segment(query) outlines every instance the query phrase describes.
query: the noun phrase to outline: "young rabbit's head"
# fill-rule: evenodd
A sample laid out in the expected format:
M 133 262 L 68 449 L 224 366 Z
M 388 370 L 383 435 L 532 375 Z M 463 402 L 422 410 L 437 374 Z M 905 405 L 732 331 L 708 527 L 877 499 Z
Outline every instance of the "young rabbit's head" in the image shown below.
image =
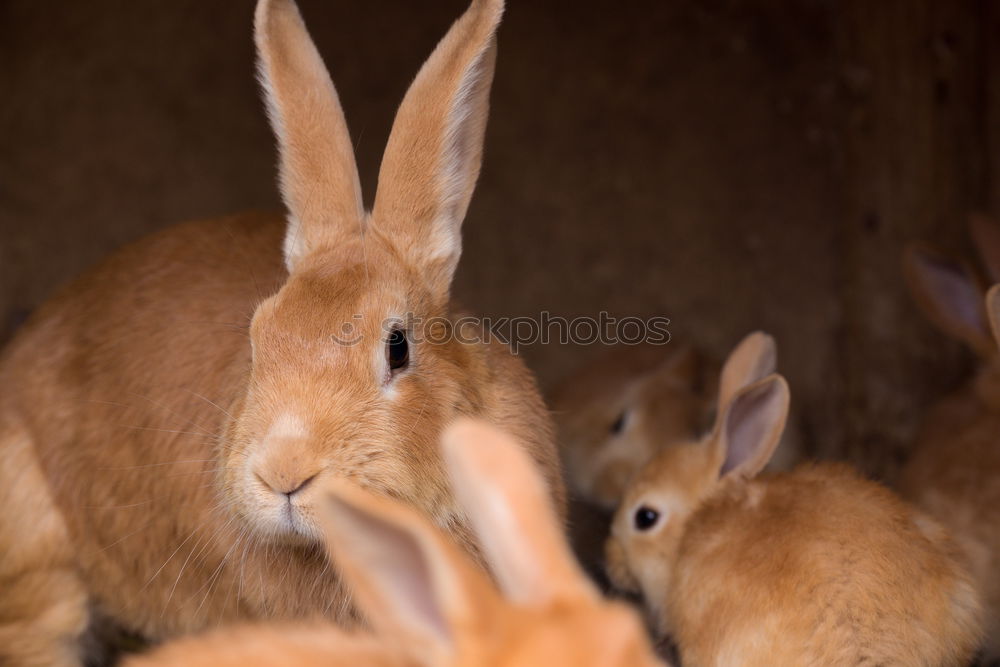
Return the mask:
M 714 403 L 714 370 L 699 351 L 690 346 L 639 345 L 618 347 L 569 377 L 552 397 L 563 458 L 570 484 L 578 497 L 611 510 L 620 500 L 626 484 L 639 468 L 664 447 L 695 438 L 702 431 Z
M 789 394 L 785 379 L 773 373 L 775 354 L 773 339 L 761 333 L 755 333 L 742 340 L 726 362 L 721 377 L 718 415 L 713 430 L 702 441 L 693 441 L 666 449 L 647 464 L 631 482 L 616 513 L 607 547 L 608 570 L 613 583 L 624 590 L 644 593 L 655 612 L 662 614 L 662 598 L 669 589 L 671 572 L 685 530 L 692 515 L 706 499 L 754 476 L 767 464 L 780 440 L 788 414 Z
M 455 411 L 474 412 L 482 386 L 470 380 L 469 346 L 455 342 L 448 310 L 450 285 L 460 254 L 460 228 L 479 172 L 495 54 L 494 33 L 503 10 L 503 0 L 476 0 L 446 35 L 420 71 L 401 104 L 384 154 L 373 211 L 364 211 L 350 135 L 333 84 L 292 0 L 259 0 L 255 28 L 260 74 L 280 152 L 280 183 L 289 218 L 283 253 L 289 274 L 283 288 L 256 308 L 250 328 L 252 359 L 246 395 L 238 406 L 223 449 L 225 483 L 236 511 L 260 533 L 277 541 L 318 540 L 315 512 L 317 482 L 330 472 L 433 508 L 445 502 L 447 493 L 435 448 L 442 424 Z

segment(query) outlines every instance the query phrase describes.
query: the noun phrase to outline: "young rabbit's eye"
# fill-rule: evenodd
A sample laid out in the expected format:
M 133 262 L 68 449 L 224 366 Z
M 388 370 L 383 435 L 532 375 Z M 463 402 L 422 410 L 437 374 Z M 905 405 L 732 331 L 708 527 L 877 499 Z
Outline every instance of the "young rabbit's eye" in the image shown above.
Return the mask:
M 610 428 L 610 432 L 615 435 L 616 435 L 622 432 L 624 428 L 626 415 L 624 410 L 612 424 Z
M 642 531 L 650 530 L 656 524 L 660 515 L 657 511 L 646 506 L 642 506 L 635 512 L 634 521 L 636 529 Z
M 387 343 L 387 357 L 390 369 L 394 371 L 400 370 L 406 367 L 408 363 L 408 343 L 405 332 L 400 329 L 394 329 L 389 335 Z

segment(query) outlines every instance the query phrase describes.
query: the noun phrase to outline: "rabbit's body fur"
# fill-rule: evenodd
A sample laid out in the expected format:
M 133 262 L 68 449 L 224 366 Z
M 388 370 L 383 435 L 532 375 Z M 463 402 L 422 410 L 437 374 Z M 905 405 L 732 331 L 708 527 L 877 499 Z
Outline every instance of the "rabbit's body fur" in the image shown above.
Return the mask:
M 916 440 L 911 458 L 903 468 L 897 485 L 904 496 L 946 525 L 964 554 L 982 596 L 985 609 L 986 656 L 992 659 L 1000 658 L 1000 385 L 996 384 L 996 361 L 984 366 L 970 386 L 939 402 L 928 413 Z
M 977 595 L 969 579 L 956 574 L 955 556 L 940 528 L 894 496 L 888 489 L 863 479 L 845 465 L 803 465 L 793 471 L 721 488 L 693 513 L 680 544 L 665 608 L 673 611 L 663 624 L 685 640 L 685 665 L 741 664 L 746 665 L 960 665 L 971 654 L 979 639 Z

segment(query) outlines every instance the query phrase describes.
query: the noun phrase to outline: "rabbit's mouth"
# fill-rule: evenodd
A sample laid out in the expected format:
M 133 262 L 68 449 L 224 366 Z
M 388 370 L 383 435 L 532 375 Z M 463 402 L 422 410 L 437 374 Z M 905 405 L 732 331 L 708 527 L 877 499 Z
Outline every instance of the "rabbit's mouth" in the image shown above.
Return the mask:
M 315 503 L 319 494 L 317 481 L 320 476 L 319 472 L 306 476 L 287 478 L 268 477 L 253 471 L 247 471 L 244 480 L 243 498 L 244 516 L 258 534 L 273 541 L 298 543 L 307 542 L 314 543 L 320 541 L 322 536 L 315 519 Z
M 253 498 L 254 510 L 245 513 L 256 532 L 267 539 L 277 542 L 301 543 L 306 542 L 313 543 L 321 541 L 322 535 L 316 523 L 313 499 L 306 496 L 305 491 L 297 491 L 292 494 L 279 494 L 270 489 L 258 489 Z

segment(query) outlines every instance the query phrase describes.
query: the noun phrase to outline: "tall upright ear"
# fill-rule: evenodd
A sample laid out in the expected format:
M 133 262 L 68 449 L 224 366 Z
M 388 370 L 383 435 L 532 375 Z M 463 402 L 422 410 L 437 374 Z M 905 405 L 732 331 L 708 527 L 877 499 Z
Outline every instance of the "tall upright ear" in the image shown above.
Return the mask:
M 457 20 L 418 73 L 399 108 L 381 165 L 372 218 L 375 228 L 382 232 L 426 278 L 433 293 L 440 298 L 447 297 L 461 250 L 461 228 L 480 170 L 490 91 L 495 65 L 495 32 L 503 10 L 503 0 L 473 0 L 469 9 Z
M 994 219 L 982 213 L 972 213 L 969 220 L 969 231 L 986 272 L 991 283 L 1000 283 L 1000 227 Z
M 718 413 L 721 415 L 724 406 L 731 402 L 736 393 L 775 371 L 777 358 L 776 345 L 773 337 L 765 333 L 758 331 L 747 335 L 732 351 L 726 360 L 721 373 L 719 390 Z
M 280 154 L 280 187 L 289 215 L 284 248 L 286 264 L 291 272 L 305 255 L 320 248 L 336 245 L 346 237 L 360 233 L 364 218 L 360 183 L 347 124 L 333 83 L 305 27 L 294 0 L 258 0 L 255 18 L 255 41 L 257 46 L 259 78 L 263 86 L 271 124 L 277 138 Z
M 397 502 L 371 494 L 348 482 L 339 480 L 328 484 L 324 501 L 320 503 L 320 521 L 325 533 L 328 552 L 347 583 L 359 607 L 379 635 L 394 638 L 408 652 L 427 664 L 450 664 L 455 650 L 456 628 L 466 629 L 488 617 L 488 607 L 497 597 L 490 583 L 429 521 L 412 509 Z
M 905 250 L 903 259 L 904 277 L 916 302 L 929 320 L 945 333 L 966 344 L 982 357 L 992 356 L 995 349 L 983 308 L 983 292 L 973 272 L 968 266 L 922 244 L 909 244 Z
M 720 456 L 720 477 L 736 475 L 743 477 L 753 477 L 763 469 L 769 461 L 780 441 L 788 415 L 790 397 L 787 384 L 783 376 L 772 374 L 738 392 L 724 408 L 717 430 L 713 434 Z
M 465 419 L 456 422 L 446 430 L 442 441 L 444 457 L 458 502 L 467 514 L 502 591 L 511 602 L 522 605 L 543 606 L 557 600 L 592 599 L 596 594 L 571 553 L 552 502 L 552 495 L 536 466 L 522 447 L 509 436 L 482 422 Z

